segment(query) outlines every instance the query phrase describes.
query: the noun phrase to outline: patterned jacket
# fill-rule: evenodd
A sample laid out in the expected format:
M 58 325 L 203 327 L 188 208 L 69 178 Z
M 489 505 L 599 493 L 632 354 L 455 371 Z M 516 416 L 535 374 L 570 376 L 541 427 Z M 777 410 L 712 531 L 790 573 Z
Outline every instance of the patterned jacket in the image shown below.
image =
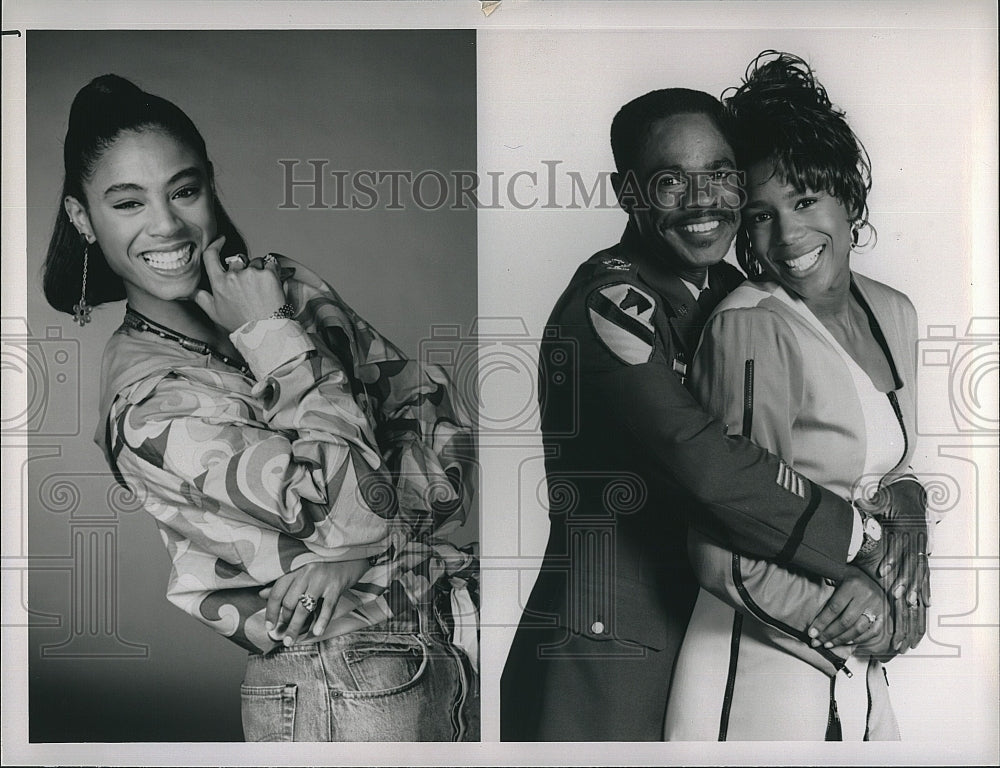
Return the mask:
M 96 438 L 113 468 L 156 521 L 173 564 L 166 595 L 176 606 L 250 651 L 267 652 L 278 645 L 265 632 L 262 587 L 307 563 L 373 557 L 374 565 L 355 587 L 343 593 L 323 639 L 377 624 L 392 615 L 426 603 L 442 575 L 458 588 L 475 575 L 475 558 L 439 538 L 463 522 L 474 502 L 472 415 L 441 368 L 409 360 L 345 304 L 329 285 L 303 266 L 282 257 L 282 267 L 294 273 L 285 283 L 286 298 L 296 309 L 295 320 L 269 319 L 245 324 L 230 335 L 257 381 L 222 363 L 150 334 L 122 326 L 108 342 L 103 361 L 101 420 Z

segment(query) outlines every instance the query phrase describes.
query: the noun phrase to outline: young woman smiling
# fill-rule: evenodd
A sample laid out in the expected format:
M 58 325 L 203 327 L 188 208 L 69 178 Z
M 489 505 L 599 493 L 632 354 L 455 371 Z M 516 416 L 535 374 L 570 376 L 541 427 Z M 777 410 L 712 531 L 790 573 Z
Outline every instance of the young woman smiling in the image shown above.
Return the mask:
M 45 264 L 44 289 L 50 304 L 86 323 L 93 305 L 126 298 L 125 322 L 107 343 L 102 370 L 101 418 L 97 438 L 112 468 L 156 520 L 173 565 L 166 596 L 178 607 L 251 652 L 242 691 L 244 732 L 247 740 L 456 740 L 478 738 L 475 647 L 455 644 L 456 626 L 475 618 L 466 583 L 474 581 L 475 559 L 440 537 L 463 519 L 473 497 L 471 415 L 455 394 L 443 369 L 407 360 L 311 271 L 275 254 L 249 259 L 247 247 L 219 201 L 204 139 L 180 108 L 112 74 L 85 85 L 73 101 L 64 149 L 64 193 Z
M 866 494 L 894 482 L 920 502 L 923 488 L 904 472 L 913 453 L 916 315 L 906 295 L 851 271 L 850 258 L 868 221 L 869 162 L 863 147 L 802 58 L 767 51 L 752 63 L 745 82 L 726 100 L 740 141 L 736 159 L 747 175 L 736 251 L 750 279 L 722 301 L 707 324 L 690 376 L 696 397 L 734 432 L 742 433 L 788 462 L 784 480 L 794 487 L 799 473 L 864 507 Z M 666 738 L 674 740 L 898 740 L 883 662 L 918 644 L 925 630 L 929 583 L 884 582 L 852 566 L 837 586 L 785 569 L 781 564 L 739 556 L 702 534 L 691 532 L 688 548 L 702 588 L 679 656 L 667 711 Z M 866 518 L 860 550 L 876 546 L 884 531 L 894 546 L 915 549 L 915 557 L 927 559 L 927 530 L 921 501 L 919 517 Z

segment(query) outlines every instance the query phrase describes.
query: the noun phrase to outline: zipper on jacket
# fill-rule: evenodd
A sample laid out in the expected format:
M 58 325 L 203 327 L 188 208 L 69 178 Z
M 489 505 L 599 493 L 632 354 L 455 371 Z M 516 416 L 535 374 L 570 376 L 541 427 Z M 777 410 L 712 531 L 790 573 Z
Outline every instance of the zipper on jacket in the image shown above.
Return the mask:
M 752 430 L 753 412 L 754 384 L 754 359 L 748 359 L 745 361 L 744 384 L 743 421 L 741 433 L 743 437 L 750 439 Z
M 742 629 L 743 614 L 737 611 L 734 614 L 731 638 L 729 667 L 720 720 L 719 741 L 726 741 L 736 678 Z
M 805 631 L 800 631 L 768 614 L 757 604 L 746 588 L 742 578 L 739 553 L 732 553 L 732 574 L 735 585 L 740 596 L 750 613 L 761 622 L 778 629 L 796 639 L 800 640 L 834 666 L 837 671 L 842 671 L 850 678 L 854 674 L 845 666 L 847 661 L 823 646 L 813 647 L 809 645 L 810 639 Z
M 825 738 L 826 741 L 843 741 L 843 734 L 835 697 L 835 687 L 837 678 L 835 676 L 830 679 L 829 707 L 827 728 Z
M 907 431 L 905 426 L 901 409 L 895 391 L 891 391 L 886 393 L 897 419 L 904 439 L 904 448 L 902 457 L 900 463 L 906 458 L 909 447 L 909 441 Z

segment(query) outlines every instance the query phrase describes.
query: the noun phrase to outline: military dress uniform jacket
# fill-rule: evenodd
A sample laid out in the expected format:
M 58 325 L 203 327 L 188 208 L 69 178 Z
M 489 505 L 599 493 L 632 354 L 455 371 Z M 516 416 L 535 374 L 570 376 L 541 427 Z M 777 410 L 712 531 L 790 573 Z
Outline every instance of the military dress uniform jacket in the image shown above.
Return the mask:
M 551 314 L 540 352 L 540 404 L 550 505 L 550 534 L 541 571 L 530 596 L 507 661 L 501 689 L 501 738 L 505 740 L 659 740 L 672 669 L 698 590 L 686 553 L 687 525 L 692 524 L 738 552 L 838 579 L 845 568 L 854 515 L 849 503 L 795 473 L 784 462 L 739 436 L 727 437 L 725 425 L 706 414 L 683 385 L 686 370 L 711 309 L 744 278 L 725 262 L 708 269 L 708 293 L 696 301 L 681 279 L 647 256 L 630 226 L 619 244 L 595 255 L 579 268 Z

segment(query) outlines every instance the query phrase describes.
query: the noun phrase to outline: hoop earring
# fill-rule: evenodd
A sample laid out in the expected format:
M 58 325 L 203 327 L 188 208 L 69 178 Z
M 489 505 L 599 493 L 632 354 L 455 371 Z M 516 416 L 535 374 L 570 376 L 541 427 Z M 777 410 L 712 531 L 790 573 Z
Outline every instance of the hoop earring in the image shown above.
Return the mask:
M 86 243 L 83 258 L 82 284 L 80 301 L 73 306 L 74 314 L 74 320 L 82 327 L 91 321 L 91 316 L 92 306 L 87 304 L 86 299 L 87 276 L 88 268 L 89 243 Z
M 765 272 L 759 260 L 756 256 L 751 245 L 748 243 L 745 252 L 745 264 L 743 265 L 747 273 L 747 277 L 752 281 L 758 281 L 764 276 Z
M 851 250 L 856 252 L 859 250 L 860 232 L 861 227 L 857 223 L 853 223 L 851 229 Z

